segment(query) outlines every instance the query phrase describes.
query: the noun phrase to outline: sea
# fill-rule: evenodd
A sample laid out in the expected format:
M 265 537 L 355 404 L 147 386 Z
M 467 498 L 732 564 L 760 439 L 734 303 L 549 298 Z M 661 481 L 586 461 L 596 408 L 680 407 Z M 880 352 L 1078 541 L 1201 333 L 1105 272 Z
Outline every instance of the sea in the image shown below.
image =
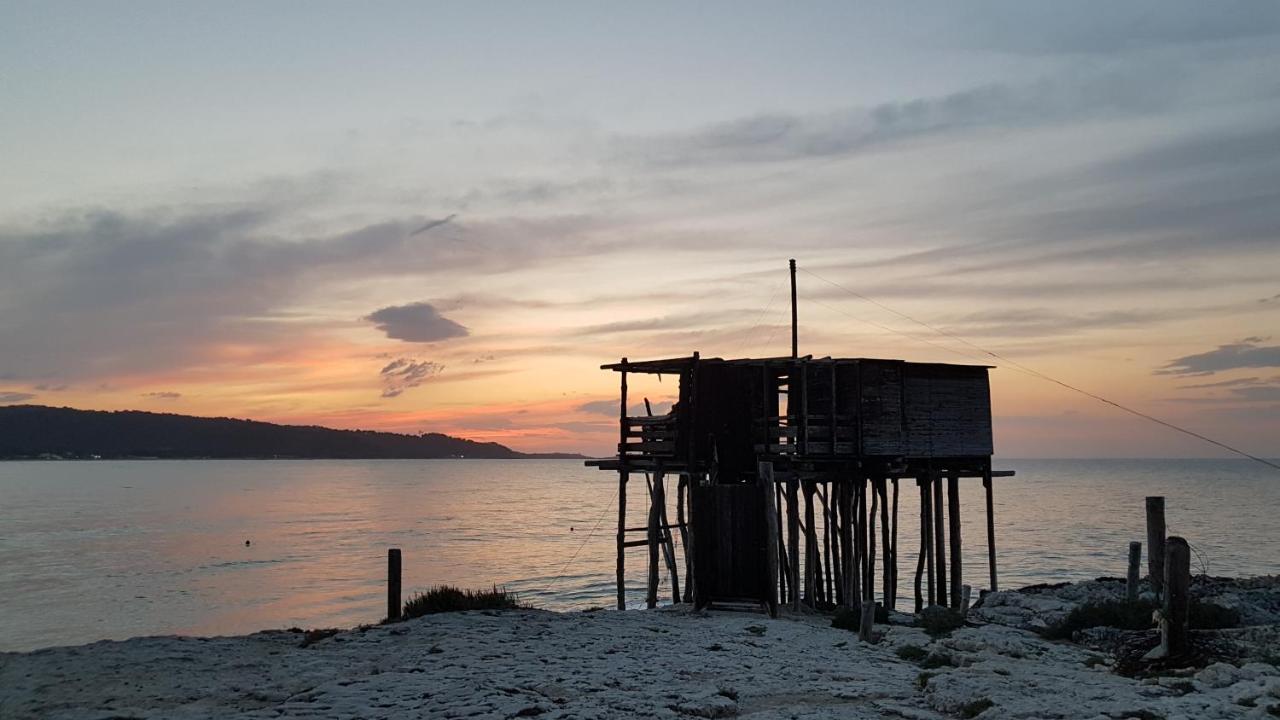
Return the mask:
M 274 628 L 348 627 L 379 621 L 386 613 L 387 549 L 402 550 L 404 596 L 444 583 L 469 588 L 504 587 L 532 606 L 556 610 L 614 607 L 617 476 L 570 460 L 233 460 L 0 462 L 0 652 L 159 634 L 224 635 Z M 1129 541 L 1145 541 L 1144 496 L 1165 496 L 1169 534 L 1185 536 L 1193 547 L 1193 571 L 1231 577 L 1280 573 L 1280 472 L 1248 460 L 1007 460 L 996 461 L 996 468 L 1016 471 L 1015 477 L 995 479 L 996 544 L 1001 588 L 1125 574 Z M 977 590 L 988 586 L 984 498 L 979 480 L 961 480 L 965 581 Z M 899 524 L 900 587 L 908 589 L 918 547 L 918 493 L 912 481 L 902 481 Z M 647 550 L 637 546 L 627 554 L 627 600 L 632 607 L 643 605 Z M 628 526 L 644 526 L 644 480 L 635 475 L 628 489 Z M 670 600 L 670 579 L 663 567 L 662 598 Z M 675 521 L 675 486 L 667 489 Z

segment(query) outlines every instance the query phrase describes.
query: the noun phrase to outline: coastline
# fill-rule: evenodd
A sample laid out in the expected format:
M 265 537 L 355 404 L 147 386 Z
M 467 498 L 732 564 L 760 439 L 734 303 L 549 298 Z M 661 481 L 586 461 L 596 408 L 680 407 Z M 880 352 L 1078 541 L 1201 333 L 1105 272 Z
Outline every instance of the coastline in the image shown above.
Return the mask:
M 1107 655 L 1084 644 L 1047 640 L 1027 628 L 1051 621 L 1078 603 L 1113 593 L 1113 580 L 990 593 L 965 626 L 937 639 L 908 624 L 910 616 L 895 614 L 876 644 L 859 643 L 854 633 L 830 627 L 829 614 L 785 615 L 773 621 L 760 613 L 696 612 L 684 605 L 649 611 L 556 612 L 537 610 L 487 611 L 434 615 L 399 623 L 346 630 L 311 642 L 299 631 L 266 631 L 249 635 L 205 638 L 163 636 L 0 654 L 0 715 L 7 718 L 163 717 L 167 718 L 362 717 L 586 718 L 750 716 L 754 718 L 882 717 L 939 718 L 1127 717 L 1268 718 L 1280 711 L 1280 666 L 1248 658 L 1174 670 L 1161 677 L 1132 678 L 1113 672 Z M 1270 621 L 1244 629 L 1268 642 L 1280 636 L 1280 578 L 1251 579 L 1256 591 L 1230 595 L 1247 619 Z

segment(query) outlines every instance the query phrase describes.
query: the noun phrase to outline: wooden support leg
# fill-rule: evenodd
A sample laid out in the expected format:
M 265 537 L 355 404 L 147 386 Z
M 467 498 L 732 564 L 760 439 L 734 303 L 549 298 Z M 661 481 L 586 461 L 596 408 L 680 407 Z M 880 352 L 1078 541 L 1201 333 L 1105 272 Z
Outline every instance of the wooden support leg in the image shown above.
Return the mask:
M 896 603 L 898 591 L 898 557 L 897 553 L 898 545 L 898 520 L 899 498 L 899 479 L 895 477 L 892 481 L 893 485 L 891 542 L 892 552 L 892 581 L 890 589 L 890 596 L 888 602 L 888 609 L 892 611 L 896 610 Z
M 656 493 L 651 492 L 647 526 L 648 568 L 646 606 L 651 609 L 656 607 L 658 598 L 659 575 L 660 513 Z M 663 476 L 660 470 L 655 473 L 659 479 Z M 660 483 L 654 482 L 655 487 Z
M 844 579 L 843 560 L 845 549 L 842 545 L 843 539 L 841 532 L 842 484 L 834 481 L 830 486 L 830 521 L 832 540 L 831 560 L 833 575 L 833 600 L 837 606 L 844 606 Z
M 876 536 L 876 515 L 879 497 L 876 480 L 870 479 L 870 504 L 867 515 L 867 526 L 868 530 L 867 539 L 867 571 L 864 590 L 864 603 L 874 603 L 875 597 Z
M 925 557 L 927 569 L 927 605 L 937 605 L 937 597 L 935 585 L 936 581 L 933 534 L 933 486 L 932 479 L 927 475 L 919 480 L 922 484 L 923 499 L 921 520 L 923 551 Z
M 834 578 L 832 572 L 833 553 L 832 540 L 832 518 L 827 489 L 825 482 L 819 495 L 824 520 L 823 537 L 823 568 L 824 572 L 823 595 L 824 602 L 831 603 L 834 597 Z
M 665 477 L 658 472 L 654 478 L 653 486 L 651 491 L 655 493 L 654 502 L 659 509 L 659 517 L 661 533 L 661 549 L 671 580 L 673 595 L 673 603 L 678 604 L 681 599 L 673 536 L 670 529 L 665 497 Z
M 933 475 L 934 521 L 935 566 L 937 573 L 937 587 L 936 601 L 938 605 L 948 606 L 947 589 L 947 564 L 946 541 L 944 515 L 945 508 L 942 476 L 938 474 Z
M 959 477 L 953 473 L 948 476 L 948 515 L 949 527 L 951 584 L 950 589 L 950 607 L 955 608 L 960 607 L 962 592 L 962 549 L 959 486 Z
M 1190 551 L 1188 542 L 1182 537 L 1172 536 L 1167 539 L 1165 549 L 1166 553 L 1164 565 L 1165 573 L 1161 648 L 1164 657 L 1177 657 L 1185 654 L 1189 648 L 1189 617 Z
M 627 485 L 630 474 L 625 470 L 619 470 L 619 477 L 616 571 L 617 610 L 626 610 L 625 599 L 625 537 L 627 498 Z
M 677 488 L 677 520 L 681 546 L 684 552 L 685 560 L 685 582 L 683 598 L 684 603 L 692 603 L 693 585 L 692 556 L 689 544 L 689 536 L 686 519 L 685 507 L 686 497 L 690 487 L 689 476 L 685 474 L 680 474 Z
M 1137 601 L 1138 597 L 1138 587 L 1140 572 L 1142 542 L 1134 541 L 1129 544 L 1128 566 L 1126 580 L 1126 598 L 1128 602 L 1133 603 Z
M 799 503 L 798 480 L 793 477 L 787 481 L 788 507 L 788 558 L 790 578 L 790 600 L 793 611 L 799 611 L 800 605 L 799 578 Z
M 776 617 L 778 609 L 778 580 L 779 576 L 778 561 L 778 548 L 772 539 L 777 535 L 779 524 L 777 509 L 774 503 L 775 496 L 773 466 L 771 462 L 758 462 L 757 483 L 764 500 L 766 533 L 766 578 L 768 579 L 765 600 L 771 617 Z
M 815 524 L 814 499 L 815 490 L 813 481 L 805 481 L 804 485 L 805 497 L 805 547 L 804 584 L 805 602 L 812 607 L 816 607 L 816 576 L 818 556 L 817 551 L 817 541 Z
M 893 578 L 893 549 L 890 543 L 890 536 L 889 503 L 887 490 L 888 478 L 880 477 L 877 482 L 880 499 L 880 511 L 883 565 L 882 592 L 883 605 L 888 606 Z
M 853 491 L 850 478 L 846 478 L 841 484 L 841 521 L 840 531 L 845 550 L 842 556 L 843 566 L 843 578 L 845 583 L 844 594 L 844 608 L 851 610 L 858 606 L 860 585 L 858 581 L 857 562 L 854 534 L 854 513 L 855 495 Z
M 983 483 L 985 492 L 988 550 L 989 560 L 990 590 L 994 592 L 998 591 L 998 586 L 994 520 L 992 476 L 989 463 L 984 471 Z
M 779 577 L 780 587 L 780 602 L 785 604 L 789 597 L 789 582 L 790 574 L 787 558 L 788 558 L 781 518 L 785 508 L 781 485 L 775 481 L 773 490 L 775 497 L 775 507 L 779 514 L 779 525 L 776 531 L 776 540 L 780 569 Z

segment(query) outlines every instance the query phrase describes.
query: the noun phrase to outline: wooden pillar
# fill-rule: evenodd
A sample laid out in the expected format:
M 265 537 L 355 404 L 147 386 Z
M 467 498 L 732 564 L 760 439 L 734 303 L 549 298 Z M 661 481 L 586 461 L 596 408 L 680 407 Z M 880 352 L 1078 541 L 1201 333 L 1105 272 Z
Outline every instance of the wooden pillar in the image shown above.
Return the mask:
M 899 569 L 897 552 L 898 544 L 898 522 L 899 500 L 899 478 L 894 477 L 892 481 L 893 486 L 891 544 L 892 548 L 892 581 L 889 598 L 887 604 L 888 609 L 892 611 L 896 610 L 896 603 L 898 592 Z
M 661 468 L 656 468 L 653 486 L 654 490 L 650 495 L 650 507 L 648 515 L 647 540 L 649 558 L 646 603 L 647 608 L 655 608 L 657 604 L 659 580 L 659 562 L 660 522 L 659 495 L 657 488 L 661 485 L 663 474 Z
M 877 482 L 880 499 L 880 513 L 881 525 L 883 565 L 882 591 L 883 605 L 889 606 L 894 571 L 892 567 L 894 550 L 890 544 L 889 503 L 887 490 L 888 480 L 884 477 L 880 477 Z
M 779 524 L 777 509 L 774 503 L 775 498 L 773 464 L 769 462 L 758 462 L 757 483 L 764 500 L 766 533 L 766 566 L 767 590 L 766 601 L 771 617 L 778 617 L 779 566 L 778 546 L 772 540 L 778 534 Z
M 1161 649 L 1165 657 L 1174 657 L 1184 655 L 1189 648 L 1189 621 L 1190 549 L 1186 539 L 1173 535 L 1166 540 L 1164 566 L 1165 574 Z
M 819 495 L 824 519 L 823 538 L 823 565 L 824 575 L 823 596 L 824 602 L 834 603 L 833 549 L 832 538 L 832 515 L 829 501 L 828 484 L 824 481 Z
M 997 565 L 995 539 L 995 530 L 993 500 L 993 487 L 991 470 L 989 462 L 984 468 L 983 483 L 985 495 L 987 530 L 987 539 L 989 562 L 990 588 L 992 592 L 998 591 Z
M 864 603 L 874 603 L 875 593 L 876 539 L 876 515 L 879 497 L 876 478 L 869 478 L 870 490 L 870 504 L 867 514 L 867 571 L 865 579 L 864 596 Z
M 1138 589 L 1140 573 L 1142 542 L 1134 541 L 1129 544 L 1128 564 L 1126 580 L 1126 598 L 1128 602 L 1133 603 L 1137 601 L 1138 597 Z
M 859 628 L 859 640 L 862 642 L 872 642 L 873 638 L 873 627 L 876 604 L 873 599 L 867 599 L 862 603 Z
M 780 603 L 785 604 L 789 599 L 790 574 L 786 544 L 784 538 L 781 515 L 785 507 L 781 484 L 775 481 L 773 491 L 775 498 L 775 506 L 779 514 L 779 526 L 776 530 L 776 541 L 779 564 Z
M 617 610 L 626 610 L 625 599 L 625 553 L 626 541 L 625 536 L 627 501 L 626 487 L 630 476 L 626 466 L 625 449 L 628 429 L 627 410 L 628 393 L 627 374 L 625 369 L 620 372 L 620 402 L 618 458 L 620 463 L 619 474 L 617 543 L 616 552 L 616 578 Z M 623 357 L 622 362 L 625 367 L 627 358 Z
M 922 500 L 921 525 L 922 531 L 922 553 L 925 559 L 927 584 L 927 606 L 936 604 L 933 531 L 933 485 L 930 477 L 927 474 L 917 480 L 921 484 Z
M 654 501 L 659 510 L 659 522 L 661 549 L 671 580 L 674 604 L 681 603 L 680 588 L 673 538 L 667 511 L 667 505 L 665 497 L 665 477 L 660 474 L 655 474 L 652 492 L 656 493 Z
M 790 603 L 793 611 L 798 611 L 800 606 L 799 573 L 799 491 L 799 481 L 793 476 L 787 480 L 788 510 L 788 558 L 790 578 Z
M 677 523 L 685 559 L 685 581 L 683 599 L 684 603 L 692 603 L 693 581 L 692 555 L 689 543 L 689 535 L 687 526 L 685 508 L 686 496 L 690 488 L 689 475 L 681 473 L 679 477 L 677 488 Z
M 950 607 L 955 608 L 960 607 L 962 591 L 962 548 L 959 485 L 959 479 L 957 474 L 953 472 L 948 477 L 948 505 L 950 568 L 951 573 L 950 582 Z
M 935 566 L 937 574 L 937 583 L 936 604 L 943 606 L 948 606 L 947 559 L 945 525 L 944 519 L 945 509 L 943 481 L 940 473 L 932 473 L 934 505 L 934 526 Z
M 1161 496 L 1150 496 L 1145 498 L 1149 580 L 1157 598 L 1161 598 L 1163 594 L 1163 581 L 1165 577 L 1164 563 L 1165 557 L 1165 537 L 1166 533 L 1165 512 L 1165 499 Z
M 854 513 L 855 495 L 853 491 L 851 477 L 844 477 L 841 486 L 840 500 L 842 520 L 840 530 L 845 550 L 842 555 L 844 587 L 844 608 L 851 610 L 858 606 L 860 596 L 859 591 L 857 556 L 854 539 Z
M 401 549 L 391 547 L 388 551 L 387 617 L 391 621 L 400 620 L 402 613 L 401 589 L 402 585 L 402 564 Z
M 817 607 L 816 585 L 818 557 L 814 506 L 814 484 L 812 480 L 804 480 L 805 506 L 805 547 L 804 584 L 805 602 L 812 607 Z
M 841 497 L 843 484 L 834 479 L 829 485 L 830 498 L 829 507 L 829 522 L 832 545 L 830 554 L 832 569 L 833 592 L 832 599 L 836 606 L 843 607 L 845 585 L 843 565 L 843 558 L 845 550 L 842 546 L 841 523 L 841 512 L 842 504 Z

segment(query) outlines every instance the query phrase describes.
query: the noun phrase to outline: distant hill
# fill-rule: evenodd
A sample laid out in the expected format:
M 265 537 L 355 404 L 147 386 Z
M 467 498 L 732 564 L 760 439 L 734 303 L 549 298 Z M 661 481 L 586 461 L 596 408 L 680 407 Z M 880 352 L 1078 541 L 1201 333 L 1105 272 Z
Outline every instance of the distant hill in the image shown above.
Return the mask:
M 138 411 L 93 411 L 32 405 L 0 406 L 0 459 L 53 457 L 70 458 L 214 458 L 419 459 L 463 457 L 493 459 L 578 458 L 583 456 L 564 453 L 529 454 L 517 452 L 498 443 L 473 441 L 435 433 L 412 435 L 370 431 L 332 429 L 315 426 L 294 426 L 227 418 L 209 418 Z

